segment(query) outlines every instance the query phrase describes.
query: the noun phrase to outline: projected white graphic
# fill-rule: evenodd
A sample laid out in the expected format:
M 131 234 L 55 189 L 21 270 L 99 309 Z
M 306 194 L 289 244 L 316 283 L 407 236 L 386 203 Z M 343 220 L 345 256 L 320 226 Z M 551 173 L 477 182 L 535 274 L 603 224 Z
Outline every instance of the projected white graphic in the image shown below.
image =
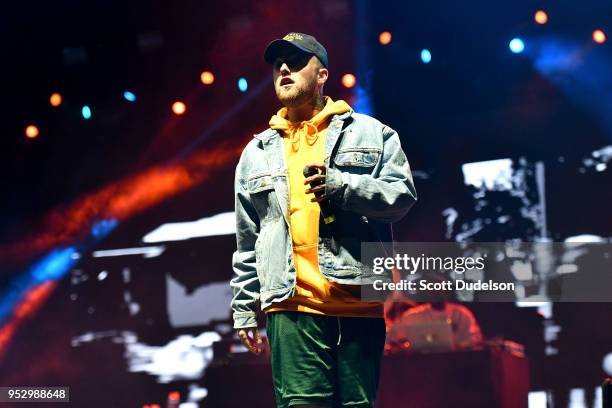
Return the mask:
M 235 234 L 235 212 L 225 212 L 213 216 L 200 219 L 196 221 L 172 223 L 163 224 L 143 237 L 143 242 L 150 243 L 177 241 L 200 237 Z

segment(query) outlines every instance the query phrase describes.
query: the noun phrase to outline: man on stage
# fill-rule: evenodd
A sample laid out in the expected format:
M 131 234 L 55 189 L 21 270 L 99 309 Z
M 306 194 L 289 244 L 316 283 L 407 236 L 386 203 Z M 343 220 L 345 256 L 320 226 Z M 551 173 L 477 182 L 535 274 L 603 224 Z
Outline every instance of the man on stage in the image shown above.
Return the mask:
M 245 148 L 236 169 L 235 194 L 237 249 L 233 256 L 232 303 L 234 326 L 244 344 L 254 353 L 259 354 L 263 346 L 257 327 L 256 314 L 257 302 L 266 314 L 275 394 L 278 407 L 372 407 L 375 402 L 385 338 L 385 326 L 382 302 L 361 301 L 361 285 L 367 285 L 380 278 L 361 262 L 361 242 L 391 241 L 391 223 L 400 220 L 417 200 L 408 162 L 395 131 L 371 117 L 354 112 L 346 102 L 323 96 L 323 87 L 328 78 L 328 56 L 324 47 L 312 36 L 300 33 L 291 33 L 270 43 L 264 53 L 264 60 L 272 65 L 273 81 L 276 94 L 283 107 L 270 120 L 268 129 L 257 135 Z

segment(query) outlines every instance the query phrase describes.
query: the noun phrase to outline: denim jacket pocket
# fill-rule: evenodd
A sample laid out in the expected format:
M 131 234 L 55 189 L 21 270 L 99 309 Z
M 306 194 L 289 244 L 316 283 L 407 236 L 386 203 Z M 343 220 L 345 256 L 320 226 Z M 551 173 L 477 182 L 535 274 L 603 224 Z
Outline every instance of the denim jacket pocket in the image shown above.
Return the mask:
M 270 173 L 265 173 L 252 176 L 246 180 L 246 188 L 250 195 L 254 207 L 259 216 L 263 223 L 267 221 L 272 217 L 276 217 L 280 215 L 280 209 L 275 194 L 273 178 L 271 177 Z
M 247 190 L 252 194 L 260 192 L 274 188 L 274 187 L 270 173 L 265 173 L 261 174 L 258 174 L 250 177 L 247 181 Z
M 374 167 L 379 161 L 381 152 L 380 149 L 374 148 L 349 148 L 339 150 L 334 158 L 334 163 L 339 170 L 346 170 L 350 169 L 351 173 L 363 174 L 367 174 L 371 173 Z

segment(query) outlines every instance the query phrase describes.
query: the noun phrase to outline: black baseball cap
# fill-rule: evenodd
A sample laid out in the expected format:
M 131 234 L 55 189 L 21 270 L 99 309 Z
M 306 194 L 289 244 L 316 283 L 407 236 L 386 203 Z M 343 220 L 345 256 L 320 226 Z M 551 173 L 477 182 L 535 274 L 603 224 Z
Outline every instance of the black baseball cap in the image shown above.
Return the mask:
M 264 54 L 264 60 L 269 64 L 273 64 L 276 58 L 289 48 L 298 49 L 306 53 L 316 56 L 320 61 L 324 67 L 328 68 L 328 58 L 326 49 L 312 36 L 307 34 L 292 32 L 286 35 L 281 39 L 273 40 L 266 48 Z

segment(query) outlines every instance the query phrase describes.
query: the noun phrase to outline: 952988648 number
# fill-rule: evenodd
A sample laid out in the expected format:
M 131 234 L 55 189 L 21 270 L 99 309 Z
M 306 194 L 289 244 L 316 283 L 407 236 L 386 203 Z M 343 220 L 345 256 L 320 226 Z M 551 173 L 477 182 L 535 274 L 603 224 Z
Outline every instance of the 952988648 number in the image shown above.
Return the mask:
M 69 387 L 62 386 L 54 387 L 0 387 L 0 402 L 69 402 Z

